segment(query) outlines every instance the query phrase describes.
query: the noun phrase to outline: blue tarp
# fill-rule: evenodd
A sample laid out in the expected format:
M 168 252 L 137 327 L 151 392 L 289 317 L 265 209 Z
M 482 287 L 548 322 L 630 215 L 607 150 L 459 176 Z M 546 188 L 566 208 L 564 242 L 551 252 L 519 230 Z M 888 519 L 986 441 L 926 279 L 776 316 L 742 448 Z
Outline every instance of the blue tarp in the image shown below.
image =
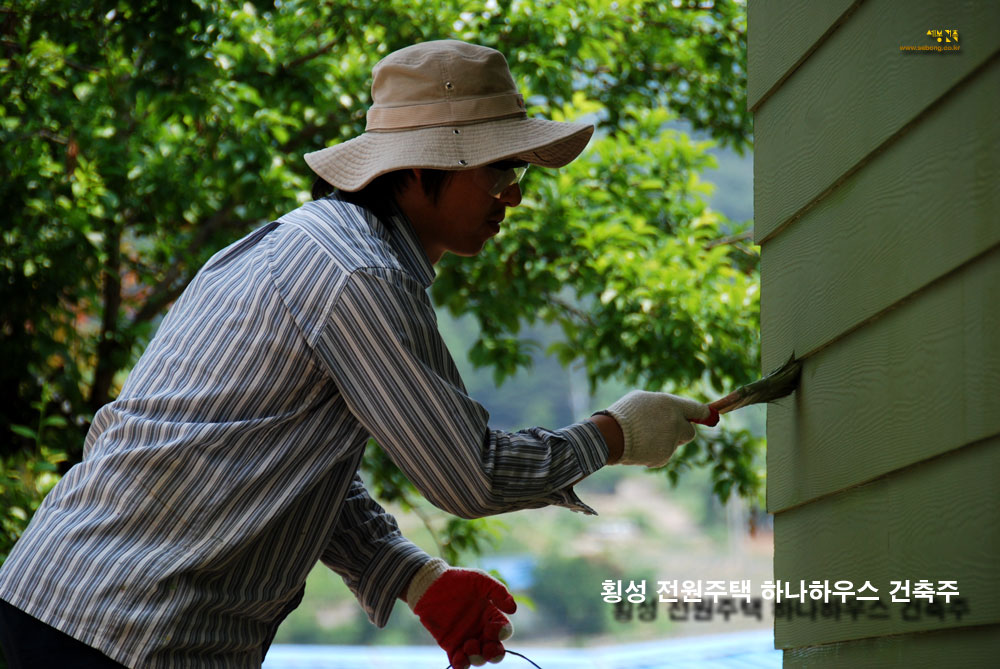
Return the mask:
M 765 630 L 721 635 L 710 635 L 622 645 L 564 649 L 523 647 L 511 643 L 510 649 L 523 653 L 544 669 L 779 669 L 782 665 L 782 652 L 773 648 L 773 631 Z M 443 651 L 433 646 L 323 646 L 273 645 L 268 653 L 262 669 L 445 669 L 448 663 Z M 530 663 L 510 654 L 501 664 L 484 666 L 505 669 L 531 668 Z

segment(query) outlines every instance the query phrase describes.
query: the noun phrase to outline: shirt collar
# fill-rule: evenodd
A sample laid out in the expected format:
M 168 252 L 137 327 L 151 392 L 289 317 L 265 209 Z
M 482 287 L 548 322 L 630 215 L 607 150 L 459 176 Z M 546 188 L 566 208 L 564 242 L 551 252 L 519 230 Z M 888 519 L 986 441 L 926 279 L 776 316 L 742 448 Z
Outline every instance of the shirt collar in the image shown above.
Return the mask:
M 394 201 L 392 202 L 391 213 L 388 218 L 388 224 L 367 208 L 359 207 L 367 224 L 374 233 L 389 244 L 403 268 L 426 288 L 433 283 L 436 273 L 410 221 Z M 349 204 L 335 193 L 330 198 Z
M 421 243 L 412 224 L 407 217 L 397 205 L 393 203 L 393 213 L 390 219 L 391 223 L 388 236 L 390 243 L 399 255 L 399 259 L 406 269 L 412 274 L 427 288 L 432 284 L 436 276 L 436 272 Z

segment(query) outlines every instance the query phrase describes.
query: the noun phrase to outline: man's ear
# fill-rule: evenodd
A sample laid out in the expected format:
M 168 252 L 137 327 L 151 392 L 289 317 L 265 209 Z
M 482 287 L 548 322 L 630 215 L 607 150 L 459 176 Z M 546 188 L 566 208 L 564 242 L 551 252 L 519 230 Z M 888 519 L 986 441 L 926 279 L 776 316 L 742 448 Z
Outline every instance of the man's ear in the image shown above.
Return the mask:
M 409 215 L 411 215 L 411 208 L 426 206 L 428 204 L 426 195 L 422 187 L 423 170 L 419 168 L 411 168 L 406 170 L 406 176 L 399 185 L 395 196 L 397 204 Z
M 411 183 L 422 190 L 423 168 L 409 168 L 407 176 L 407 182 Z
M 423 193 L 422 185 L 423 173 L 423 169 L 419 168 L 409 168 L 405 170 L 404 178 L 399 183 L 399 187 L 401 192 L 412 190 Z

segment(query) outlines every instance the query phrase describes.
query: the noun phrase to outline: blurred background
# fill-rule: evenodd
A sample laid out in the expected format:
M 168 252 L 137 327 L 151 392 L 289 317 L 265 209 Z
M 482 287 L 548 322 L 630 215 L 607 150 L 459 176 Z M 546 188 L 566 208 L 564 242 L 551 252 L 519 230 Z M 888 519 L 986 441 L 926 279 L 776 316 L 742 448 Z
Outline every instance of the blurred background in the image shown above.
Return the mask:
M 510 213 L 503 231 L 476 259 L 444 258 L 431 291 L 442 330 L 472 395 L 491 412 L 493 428 L 562 427 L 601 409 L 632 388 L 671 391 L 709 400 L 760 376 L 758 252 L 752 244 L 752 126 L 746 106 L 746 6 L 735 0 L 534 2 L 227 0 L 23 0 L 0 8 L 0 219 L 0 561 L 6 555 L 46 493 L 82 456 L 82 442 L 95 411 L 115 396 L 167 310 L 204 262 L 220 248 L 308 200 L 313 178 L 300 155 L 362 133 L 373 65 L 386 54 L 418 41 L 453 37 L 494 47 L 505 53 L 533 117 L 594 122 L 598 129 L 585 154 L 562 170 L 529 169 L 522 204 Z M 573 647 L 771 629 L 771 613 L 672 621 L 665 605 L 630 612 L 601 601 L 603 580 L 645 581 L 651 596 L 660 580 L 749 580 L 754 591 L 771 573 L 771 525 L 764 508 L 764 409 L 747 408 L 700 432 L 661 469 L 606 468 L 578 485 L 579 494 L 601 514 L 590 518 L 561 509 L 534 510 L 474 521 L 454 519 L 428 506 L 375 444 L 370 445 L 362 474 L 375 496 L 395 513 L 405 533 L 431 554 L 492 571 L 508 583 L 520 602 L 516 639 L 531 646 Z M 276 644 L 427 644 L 430 639 L 411 615 L 398 606 L 387 629 L 371 627 L 338 577 L 320 566 L 310 577 L 304 602 L 280 627 Z

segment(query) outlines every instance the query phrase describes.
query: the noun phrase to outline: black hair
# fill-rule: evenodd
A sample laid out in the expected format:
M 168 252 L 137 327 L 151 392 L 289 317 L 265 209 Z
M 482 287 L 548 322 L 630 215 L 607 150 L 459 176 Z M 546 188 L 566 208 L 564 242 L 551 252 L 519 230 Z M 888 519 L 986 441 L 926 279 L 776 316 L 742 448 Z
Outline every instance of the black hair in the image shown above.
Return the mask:
M 413 177 L 412 170 L 404 169 L 386 173 L 377 177 L 359 191 L 346 191 L 337 188 L 320 177 L 316 177 L 311 190 L 312 199 L 317 200 L 335 194 L 342 200 L 367 208 L 381 218 L 388 218 L 392 212 L 392 203 L 405 186 Z M 446 170 L 421 169 L 421 185 L 424 192 L 433 202 L 437 202 L 445 183 L 454 172 Z

